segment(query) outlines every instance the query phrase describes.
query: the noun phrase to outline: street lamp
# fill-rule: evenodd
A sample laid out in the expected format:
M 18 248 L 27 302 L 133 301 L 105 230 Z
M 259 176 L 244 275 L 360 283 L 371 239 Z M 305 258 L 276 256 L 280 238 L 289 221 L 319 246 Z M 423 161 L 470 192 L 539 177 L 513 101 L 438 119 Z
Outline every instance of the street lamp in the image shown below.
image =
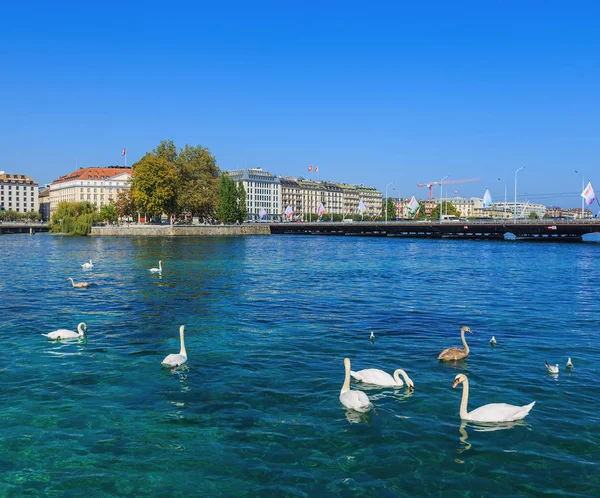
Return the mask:
M 439 218 L 440 224 L 442 221 L 442 215 L 443 195 L 443 181 L 451 175 L 447 175 L 443 177 L 440 182 L 440 193 L 441 197 L 440 204 L 440 211 Z
M 392 181 L 386 185 L 385 206 L 385 223 L 387 223 L 387 221 L 388 215 L 387 217 L 388 211 L 388 203 L 387 190 L 390 185 L 395 184 L 395 181 Z
M 584 198 L 582 195 L 581 206 L 581 219 L 585 218 L 584 217 Z M 579 172 L 576 169 L 575 172 L 581 176 L 582 180 L 582 194 L 584 190 L 584 175 Z
M 514 201 L 514 223 L 516 223 L 516 218 L 517 200 L 517 175 L 518 171 L 525 168 L 525 166 L 522 166 L 515 171 L 515 182 Z
M 498 178 L 498 180 L 503 182 L 505 187 L 504 191 L 505 195 L 504 196 L 504 217 L 506 220 L 506 216 L 507 192 L 507 187 L 506 182 Z

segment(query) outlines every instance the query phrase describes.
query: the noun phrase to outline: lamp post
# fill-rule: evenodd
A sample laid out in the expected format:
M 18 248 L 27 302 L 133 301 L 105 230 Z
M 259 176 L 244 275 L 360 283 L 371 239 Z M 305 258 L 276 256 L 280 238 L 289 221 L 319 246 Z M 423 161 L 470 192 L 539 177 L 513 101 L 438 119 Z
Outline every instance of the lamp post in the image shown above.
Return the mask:
M 506 182 L 498 178 L 498 180 L 503 182 L 505 187 L 504 192 L 504 217 L 506 220 L 506 213 L 507 195 L 507 187 Z
M 582 195 L 581 206 L 581 218 L 583 221 L 584 215 L 584 199 Z M 582 180 L 582 194 L 583 192 L 585 187 L 584 186 L 584 175 L 579 172 L 576 169 L 575 172 L 581 176 Z
M 395 184 L 395 181 L 392 181 L 386 185 L 385 205 L 385 223 L 387 223 L 388 213 L 388 201 L 387 190 L 389 186 Z
M 515 182 L 514 201 L 514 223 L 516 223 L 516 218 L 517 200 L 517 175 L 518 171 L 525 168 L 525 166 L 522 166 L 515 171 Z
M 440 211 L 439 218 L 440 224 L 442 221 L 442 216 L 443 196 L 443 181 L 451 175 L 447 175 L 443 177 L 440 182 L 440 193 L 441 197 L 440 204 Z

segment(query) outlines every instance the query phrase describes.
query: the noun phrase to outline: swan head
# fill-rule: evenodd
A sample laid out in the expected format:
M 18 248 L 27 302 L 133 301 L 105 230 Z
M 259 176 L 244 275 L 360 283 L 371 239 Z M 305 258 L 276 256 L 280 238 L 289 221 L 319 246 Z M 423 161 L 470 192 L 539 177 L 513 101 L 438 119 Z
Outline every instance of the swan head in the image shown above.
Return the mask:
M 464 326 L 461 328 L 461 332 L 468 332 L 472 334 L 473 333 L 469 327 L 468 326 Z
M 459 384 L 466 381 L 467 379 L 467 377 L 463 374 L 458 374 L 456 376 L 452 387 L 455 388 Z
M 81 333 L 86 334 L 87 332 L 87 327 L 86 323 L 82 322 L 78 324 L 78 330 L 82 331 L 81 332 Z

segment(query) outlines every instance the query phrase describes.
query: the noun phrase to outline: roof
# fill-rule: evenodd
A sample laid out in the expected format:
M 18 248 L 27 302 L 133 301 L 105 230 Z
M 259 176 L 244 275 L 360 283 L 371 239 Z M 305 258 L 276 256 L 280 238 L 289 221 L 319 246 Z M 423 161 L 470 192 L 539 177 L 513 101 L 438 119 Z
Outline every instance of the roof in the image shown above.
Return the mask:
M 106 167 L 89 167 L 81 168 L 74 172 L 60 177 L 52 183 L 59 183 L 76 180 L 104 180 L 116 176 L 125 172 L 133 175 L 133 171 L 131 167 L 121 166 L 110 166 Z
M 26 175 L 14 174 L 8 174 L 2 173 L 0 176 L 0 182 L 6 183 L 17 184 L 37 185 L 37 182 L 36 182 Z

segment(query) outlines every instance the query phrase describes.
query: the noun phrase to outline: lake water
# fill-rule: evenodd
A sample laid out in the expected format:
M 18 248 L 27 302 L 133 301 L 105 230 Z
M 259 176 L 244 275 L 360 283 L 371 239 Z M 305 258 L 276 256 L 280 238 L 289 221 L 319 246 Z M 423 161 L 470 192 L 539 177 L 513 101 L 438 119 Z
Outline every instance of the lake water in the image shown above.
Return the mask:
M 77 238 L 41 234 L 0 236 L 1 347 L 0 496 L 154 497 L 159 496 L 311 497 L 484 496 L 600 496 L 600 404 L 599 362 L 600 245 L 592 243 L 569 244 L 301 236 L 217 238 Z M 347 411 L 339 402 L 346 356 L 355 368 L 405 369 L 416 385 L 414 393 L 404 389 L 365 389 L 375 408 L 366 416 Z M 524 421 L 507 426 L 462 425 L 458 413 L 463 388 L 451 389 L 457 373 L 465 373 L 470 381 L 469 409 L 495 402 L 536 405 Z M 438 363 L 437 354 L 447 347 L 460 345 L 460 326 L 469 325 L 470 357 L 458 363 Z M 186 324 L 187 365 L 171 372 L 160 367 L 163 357 L 179 351 L 179 325 Z M 82 320 L 89 326 L 86 339 L 55 343 L 40 335 L 61 328 L 75 329 Z M 72 288 L 66 277 L 91 282 L 88 290 Z M 546 373 L 545 361 L 561 366 L 558 376 Z M 162 277 L 147 271 L 162 259 Z M 563 367 L 570 356 L 575 366 L 571 373 Z M 95 264 L 91 271 L 80 268 L 90 258 Z

